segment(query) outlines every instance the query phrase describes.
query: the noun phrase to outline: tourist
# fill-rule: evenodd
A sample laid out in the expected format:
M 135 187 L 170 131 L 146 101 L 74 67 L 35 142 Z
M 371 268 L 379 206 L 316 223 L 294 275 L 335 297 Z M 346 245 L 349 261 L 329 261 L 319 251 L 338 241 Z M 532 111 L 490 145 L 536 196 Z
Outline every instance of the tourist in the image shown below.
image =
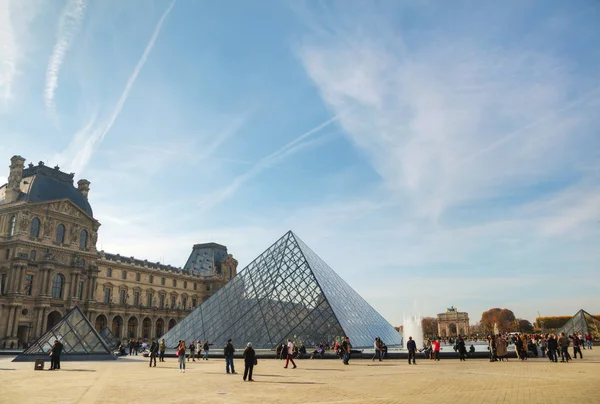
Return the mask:
M 381 344 L 381 360 L 385 359 L 385 358 L 387 354 L 387 346 L 380 338 Z
M 593 338 L 591 334 L 591 333 L 587 332 L 585 336 L 585 340 L 586 342 L 587 348 L 591 350 L 593 347 Z
M 177 349 L 177 353 L 179 364 L 180 373 L 185 373 L 185 369 L 186 365 L 185 362 L 186 350 L 186 346 L 184 341 L 180 341 Z
M 300 347 L 298 353 L 298 357 L 299 359 L 303 359 L 307 353 L 306 348 L 302 342 L 300 345 Z
M 439 339 L 434 339 L 433 343 L 432 341 L 432 346 L 434 355 L 434 359 L 435 361 L 439 361 L 440 359 L 439 357 L 441 348 Z
M 352 347 L 349 340 L 349 337 L 345 337 L 345 338 L 342 343 L 343 359 L 344 366 L 345 365 L 349 365 L 349 361 L 351 356 L 351 347 Z
M 410 366 L 411 362 L 411 358 L 412 360 L 412 364 L 416 364 L 416 350 L 417 348 L 416 343 L 412 338 L 412 336 L 409 336 L 406 347 L 408 351 L 408 363 Z
M 196 345 L 197 353 L 197 357 L 199 361 L 201 357 L 202 347 L 202 343 L 201 339 L 198 339 Z
M 374 343 L 374 354 L 372 358 L 372 362 L 373 361 L 377 358 L 380 362 L 381 360 L 381 342 L 379 337 L 376 337 Z
M 558 341 L 558 346 L 560 347 L 561 357 L 561 362 L 567 362 L 571 359 L 570 355 L 568 351 L 568 348 L 570 344 L 569 338 L 566 337 L 564 333 L 561 333 L 559 338 Z
M 456 343 L 459 354 L 459 357 L 460 361 L 466 361 L 466 353 L 467 355 L 466 347 L 464 339 L 460 336 L 457 339 L 457 343 Z
M 63 349 L 63 345 L 60 341 L 56 339 L 50 351 L 51 363 L 50 369 L 48 370 L 59 370 L 60 368 L 60 357 Z
M 279 343 L 276 347 L 275 352 L 276 350 L 276 359 L 283 359 L 283 354 L 282 356 L 283 348 L 283 343 Z
M 548 357 L 551 362 L 557 362 L 557 354 L 558 344 L 557 339 L 556 339 L 554 334 L 552 334 L 548 336 L 548 337 L 546 345 L 547 345 Z
M 189 354 L 187 359 L 189 363 L 189 360 L 191 357 L 192 361 L 195 361 L 195 345 L 193 340 L 192 340 L 188 347 L 189 351 Z
M 166 347 L 166 343 L 164 338 L 163 338 L 160 343 L 159 348 L 159 360 L 160 362 L 164 362 L 164 358 Z
M 228 339 L 226 346 L 224 348 L 224 354 L 226 361 L 226 373 L 229 374 L 230 372 L 230 366 L 231 368 L 231 374 L 238 374 L 235 372 L 233 359 L 235 350 L 232 344 L 232 340 Z
M 432 360 L 434 359 L 432 345 L 431 339 L 428 338 L 424 345 L 425 345 L 424 352 L 425 350 L 425 355 L 428 359 Z
M 154 363 L 154 367 L 156 367 L 156 358 L 159 348 L 159 347 L 156 341 L 154 340 L 153 340 L 150 347 L 150 360 L 149 365 L 151 368 L 153 361 Z
M 253 375 L 253 368 L 257 363 L 256 355 L 251 343 L 249 342 L 246 347 L 243 354 L 245 366 L 243 378 L 244 382 L 248 377 L 248 381 L 254 381 L 252 377 Z
M 285 368 L 287 368 L 290 361 L 291 361 L 294 370 L 297 367 L 294 362 L 293 357 L 294 345 L 290 338 L 287 341 L 287 354 L 286 363 L 284 367 Z
M 508 360 L 507 356 L 508 354 L 507 345 L 507 341 L 500 335 L 498 335 L 495 340 L 496 353 L 496 357 L 502 361 L 506 360 L 507 362 Z
M 212 344 L 210 344 L 208 340 L 206 340 L 203 346 L 204 353 L 203 360 L 208 360 L 209 358 L 209 352 L 210 346 L 214 345 Z
M 538 342 L 539 349 L 542 357 L 545 357 L 546 350 L 547 348 L 546 341 L 543 337 L 539 337 Z
M 133 339 L 130 339 L 129 344 L 129 356 L 134 355 L 135 347 L 135 345 Z
M 574 353 L 573 358 L 576 359 L 577 357 L 578 352 L 581 360 L 582 359 L 582 355 L 581 346 L 582 342 L 577 335 L 573 334 L 572 338 L 573 340 L 573 349 Z
M 314 359 L 315 355 L 320 355 L 318 356 L 322 359 L 324 359 L 324 354 L 325 350 L 322 344 L 320 344 L 318 349 L 314 351 L 313 352 L 310 358 L 310 359 Z

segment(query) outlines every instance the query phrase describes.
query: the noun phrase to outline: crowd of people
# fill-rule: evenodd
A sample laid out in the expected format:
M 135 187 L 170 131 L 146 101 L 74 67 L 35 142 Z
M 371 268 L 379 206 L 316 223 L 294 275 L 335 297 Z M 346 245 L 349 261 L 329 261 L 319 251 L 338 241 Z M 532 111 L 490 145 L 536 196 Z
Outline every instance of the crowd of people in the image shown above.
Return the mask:
M 558 362 L 558 355 L 560 354 L 561 362 L 568 362 L 579 355 L 582 360 L 582 349 L 592 349 L 593 345 L 593 339 L 591 334 L 587 333 L 585 336 L 580 333 L 574 333 L 567 336 L 565 333 L 556 334 L 530 335 L 513 333 L 515 334 L 506 334 L 490 335 L 487 337 L 490 354 L 490 361 L 502 361 L 507 360 L 507 346 L 510 344 L 514 345 L 517 358 L 521 360 L 527 360 L 528 357 L 546 357 L 553 362 Z M 572 345 L 573 349 L 573 357 L 570 356 L 569 349 Z

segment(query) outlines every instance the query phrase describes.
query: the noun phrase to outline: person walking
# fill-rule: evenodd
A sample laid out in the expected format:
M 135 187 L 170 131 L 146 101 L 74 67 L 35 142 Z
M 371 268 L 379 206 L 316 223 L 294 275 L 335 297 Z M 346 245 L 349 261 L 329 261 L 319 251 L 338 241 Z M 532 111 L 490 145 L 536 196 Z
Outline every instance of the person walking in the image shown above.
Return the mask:
M 60 357 L 63 349 L 63 345 L 60 341 L 56 339 L 54 342 L 54 344 L 51 349 L 50 353 L 51 359 L 51 365 L 49 370 L 60 370 Z
M 203 360 L 208 360 L 209 358 L 209 350 L 211 345 L 213 345 L 214 344 L 209 344 L 209 342 L 210 341 L 206 340 L 203 346 L 204 353 Z
M 380 362 L 381 360 L 381 341 L 379 337 L 376 337 L 374 343 L 374 356 L 373 354 L 372 361 L 373 361 L 377 358 Z
M 198 339 L 196 344 L 197 356 L 198 360 L 202 359 L 201 358 L 202 348 L 202 341 L 199 339 Z
M 185 364 L 186 348 L 185 341 L 180 341 L 179 344 L 177 351 L 180 373 L 185 373 L 186 363 Z
M 578 352 L 581 360 L 582 358 L 582 353 L 581 348 L 582 342 L 576 334 L 573 334 L 573 349 L 574 353 L 573 358 L 576 359 L 577 357 Z
M 159 346 L 159 360 L 160 362 L 164 362 L 164 358 L 166 347 L 166 343 L 164 338 L 163 338 L 160 343 Z
M 293 359 L 294 345 L 291 341 L 291 339 L 287 339 L 287 352 L 286 363 L 284 367 L 285 368 L 287 368 L 290 361 L 291 361 L 294 370 L 297 367 Z
M 149 366 L 152 367 L 152 363 L 154 362 L 154 367 L 156 367 L 156 359 L 158 352 L 159 348 L 158 343 L 154 340 L 153 340 L 150 347 L 150 359 Z
M 567 362 L 571 359 L 570 355 L 568 351 L 568 347 L 570 346 L 570 342 L 568 337 L 566 337 L 564 333 L 561 333 L 559 338 L 558 340 L 558 344 L 560 348 L 561 356 L 561 362 Z
M 587 332 L 585 336 L 586 346 L 587 344 L 587 349 L 590 349 L 590 351 L 593 347 L 593 338 L 591 334 L 591 333 Z
M 232 340 L 228 339 L 226 346 L 224 348 L 224 354 L 226 361 L 226 373 L 237 374 L 236 372 L 235 372 L 233 359 L 235 350 L 232 344 Z M 231 368 L 231 373 L 230 370 L 230 366 Z
M 434 355 L 434 359 L 435 361 L 439 361 L 440 360 L 439 357 L 441 346 L 440 348 L 440 343 L 439 339 L 435 339 L 432 343 L 433 351 Z
M 193 340 L 192 340 L 188 347 L 189 351 L 189 354 L 187 359 L 188 363 L 191 357 L 192 361 L 195 361 L 195 345 Z
M 351 347 L 352 347 L 349 340 L 349 337 L 347 337 L 342 341 L 343 361 L 344 365 L 349 365 L 349 362 L 351 354 Z
M 247 346 L 245 349 L 243 354 L 245 367 L 244 371 L 243 380 L 246 381 L 248 377 L 248 381 L 254 381 L 252 377 L 253 375 L 253 368 L 257 363 L 257 361 L 254 349 L 252 347 L 252 343 L 248 342 Z
M 416 343 L 412 338 L 412 336 L 409 336 L 406 347 L 408 351 L 408 363 L 410 366 L 411 362 L 411 358 L 412 360 L 412 364 L 416 364 L 416 352 L 417 348 Z

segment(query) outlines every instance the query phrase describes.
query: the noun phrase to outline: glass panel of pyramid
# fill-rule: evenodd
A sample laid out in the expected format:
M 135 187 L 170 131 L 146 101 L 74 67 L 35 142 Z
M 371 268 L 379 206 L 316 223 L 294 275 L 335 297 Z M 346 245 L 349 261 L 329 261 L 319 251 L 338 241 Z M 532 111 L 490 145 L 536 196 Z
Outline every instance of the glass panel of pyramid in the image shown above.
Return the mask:
M 101 336 L 103 340 L 107 343 L 108 346 L 114 349 L 118 347 L 120 343 L 119 339 L 117 338 L 116 337 L 108 327 L 103 327 L 100 331 L 99 335 Z
M 600 319 L 596 318 L 585 311 L 581 310 L 576 314 L 561 328 L 556 332 L 557 335 L 561 333 L 567 335 L 575 333 L 577 334 L 581 333 L 583 335 L 590 333 L 596 339 L 600 339 Z
M 55 340 L 59 340 L 63 345 L 63 350 L 61 356 L 61 360 L 87 360 L 116 359 L 108 345 L 96 331 L 88 320 L 78 307 L 74 307 L 50 330 L 43 335 L 37 340 L 26 350 L 20 355 L 16 357 L 13 361 L 32 361 L 38 358 L 48 359 L 48 355 L 53 345 Z
M 230 337 L 239 347 L 251 341 L 256 348 L 272 348 L 289 338 L 310 347 L 323 343 L 330 343 L 344 336 L 349 336 L 354 348 L 372 347 L 375 337 L 379 337 L 389 346 L 401 346 L 402 336 L 375 310 L 300 239 L 291 230 L 254 260 L 234 278 L 163 336 L 168 346 L 176 346 L 179 340 L 208 340 L 217 347 L 223 347 Z

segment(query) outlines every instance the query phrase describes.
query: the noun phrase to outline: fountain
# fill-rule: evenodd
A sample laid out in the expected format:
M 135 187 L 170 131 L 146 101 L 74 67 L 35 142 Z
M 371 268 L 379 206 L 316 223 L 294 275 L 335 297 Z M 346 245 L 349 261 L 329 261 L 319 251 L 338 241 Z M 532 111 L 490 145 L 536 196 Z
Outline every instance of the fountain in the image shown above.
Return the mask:
M 424 338 L 423 333 L 422 322 L 422 318 L 418 315 L 416 316 L 410 316 L 408 317 L 404 316 L 403 321 L 403 344 L 406 349 L 406 344 L 410 335 L 412 338 L 416 343 L 417 349 L 421 349 L 423 346 Z
M 494 323 L 493 331 L 494 335 L 498 335 L 500 334 L 497 323 Z

